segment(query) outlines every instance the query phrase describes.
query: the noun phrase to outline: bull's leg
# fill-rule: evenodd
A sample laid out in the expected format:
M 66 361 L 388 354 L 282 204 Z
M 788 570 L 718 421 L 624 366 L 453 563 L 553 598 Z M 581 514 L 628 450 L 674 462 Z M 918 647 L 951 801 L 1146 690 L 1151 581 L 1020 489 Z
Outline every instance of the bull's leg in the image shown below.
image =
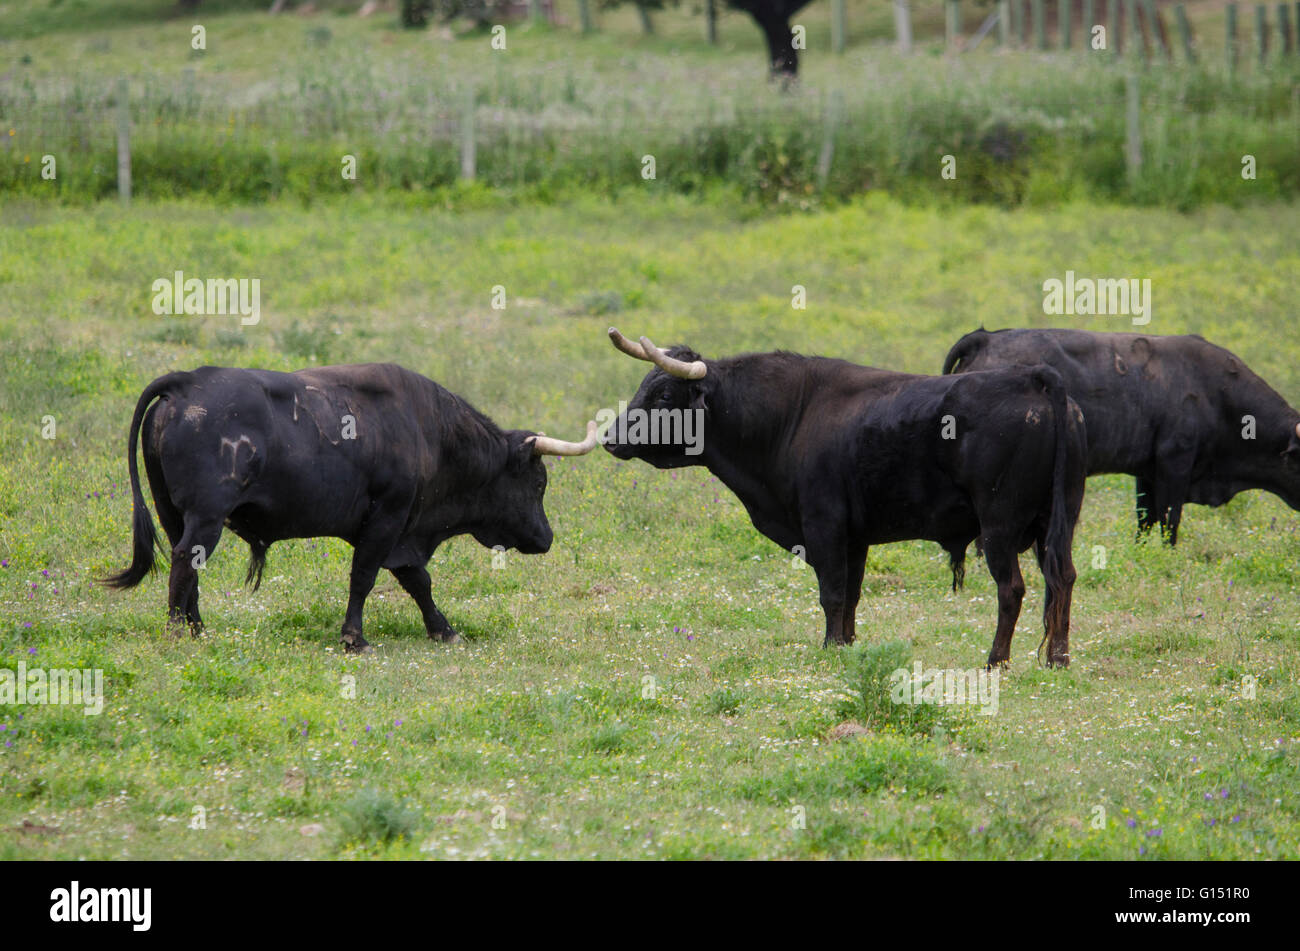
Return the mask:
M 144 458 L 146 473 L 159 520 L 168 539 L 170 549 L 174 552 L 181 545 L 184 532 L 184 518 L 182 513 L 171 501 L 161 469 L 153 455 L 147 452 Z M 202 630 L 202 621 L 198 611 L 198 587 L 196 582 L 190 588 L 189 600 L 183 605 L 183 618 L 192 628 L 196 627 Z M 173 622 L 171 616 L 173 612 L 169 611 L 169 624 L 173 623 L 180 624 L 179 620 Z
M 429 638 L 451 643 L 459 640 L 459 636 L 436 606 L 431 594 L 431 579 L 425 567 L 413 565 L 390 569 L 403 588 L 415 601 L 421 612 L 426 631 Z
M 987 664 L 990 669 L 997 665 L 1006 665 L 1010 659 L 1010 649 L 1016 623 L 1018 619 L 1025 588 L 1018 561 L 1016 546 L 1005 538 L 985 539 L 985 559 L 991 575 L 997 585 L 998 595 L 998 618 L 997 629 Z
M 808 559 L 814 570 L 818 579 L 820 602 L 825 614 L 826 624 L 823 646 L 849 643 L 844 640 L 845 630 L 844 613 L 846 608 L 848 581 L 848 556 L 842 522 L 832 522 L 811 528 L 805 524 L 804 536 L 808 546 Z
M 1190 488 L 1192 458 L 1188 455 L 1162 460 L 1154 494 L 1156 511 L 1160 524 L 1162 537 L 1172 546 L 1176 545 L 1182 509 Z
M 1181 510 L 1186 500 L 1189 484 L 1188 479 L 1176 479 L 1162 484 L 1156 495 L 1162 536 L 1170 546 L 1176 546 L 1179 526 L 1181 521 Z
M 860 600 L 868 550 L 865 546 L 861 551 L 851 550 L 847 558 L 846 587 L 846 594 L 842 625 L 841 643 L 852 644 L 856 636 L 856 608 Z
M 1155 500 L 1156 492 L 1156 483 L 1151 479 L 1139 475 L 1135 482 L 1136 509 L 1139 536 L 1146 533 L 1159 521 Z
M 379 570 L 392 549 L 394 539 L 398 537 L 404 516 L 390 515 L 370 519 L 355 542 L 350 574 L 349 599 L 342 631 L 342 640 L 345 652 L 356 653 L 367 651 L 369 645 L 363 635 L 363 611 L 365 601 L 373 587 Z M 378 514 L 384 511 L 382 501 L 376 501 L 372 510 Z
M 198 610 L 198 571 L 213 554 L 221 536 L 223 519 L 219 517 L 203 516 L 191 512 L 185 514 L 180 540 L 173 545 L 171 569 L 169 581 L 169 627 L 178 632 L 182 624 L 188 625 L 190 632 L 196 636 L 203 630 L 203 623 Z

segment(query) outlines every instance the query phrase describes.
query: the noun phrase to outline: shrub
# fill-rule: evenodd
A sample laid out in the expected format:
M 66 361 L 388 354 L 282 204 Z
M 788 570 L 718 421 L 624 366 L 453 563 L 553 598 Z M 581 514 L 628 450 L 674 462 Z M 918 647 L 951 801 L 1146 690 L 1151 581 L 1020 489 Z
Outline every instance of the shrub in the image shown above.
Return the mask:
M 852 719 L 877 729 L 892 729 L 904 734 L 928 734 L 943 720 L 942 707 L 936 704 L 895 702 L 892 693 L 894 671 L 910 669 L 913 651 L 907 641 L 893 640 L 874 644 L 863 643 L 845 651 L 845 679 L 848 696 L 837 706 L 837 712 L 843 719 Z

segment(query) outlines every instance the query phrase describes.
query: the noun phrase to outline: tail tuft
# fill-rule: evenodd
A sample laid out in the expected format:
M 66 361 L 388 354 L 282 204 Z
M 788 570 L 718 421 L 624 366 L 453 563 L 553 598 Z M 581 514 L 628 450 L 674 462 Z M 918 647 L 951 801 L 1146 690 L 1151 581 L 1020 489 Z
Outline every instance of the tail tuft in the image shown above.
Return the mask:
M 265 564 L 268 546 L 259 541 L 250 541 L 250 557 L 245 580 L 245 584 L 252 584 L 254 592 L 259 589 Z
M 154 550 L 158 543 L 154 524 L 142 496 L 133 501 L 133 551 L 131 565 L 122 571 L 100 579 L 99 583 L 114 589 L 127 589 L 135 586 L 155 570 Z M 138 486 L 133 486 L 137 491 L 133 494 L 139 495 Z

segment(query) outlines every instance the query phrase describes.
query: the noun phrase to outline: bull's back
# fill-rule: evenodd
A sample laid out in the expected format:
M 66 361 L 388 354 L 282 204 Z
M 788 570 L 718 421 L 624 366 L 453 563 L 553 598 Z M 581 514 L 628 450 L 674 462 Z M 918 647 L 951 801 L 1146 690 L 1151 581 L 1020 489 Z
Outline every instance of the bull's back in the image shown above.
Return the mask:
M 1025 512 L 1036 512 L 1049 504 L 1056 447 L 1056 407 L 1044 388 L 1041 368 L 1011 367 L 946 377 L 914 377 L 886 399 L 875 400 L 861 414 L 854 443 L 855 488 L 870 532 L 887 540 L 921 537 L 939 540 L 958 534 L 957 525 L 978 529 L 975 498 L 984 492 L 1006 492 Z M 1082 466 L 1085 451 L 1081 424 L 1075 418 L 1068 422 L 1075 444 L 1075 464 Z
M 153 420 L 153 446 L 171 494 L 180 508 L 233 508 L 232 525 L 266 539 L 328 535 L 349 536 L 364 517 L 370 499 L 395 485 L 412 484 L 413 449 L 420 442 L 410 413 L 403 413 L 373 380 L 348 386 L 346 373 L 315 370 L 286 373 L 250 369 L 203 367 L 159 404 Z
M 1088 435 L 1088 473 L 1120 472 L 1141 475 L 1150 469 L 1160 436 L 1173 430 L 1187 411 L 1189 394 L 1200 388 L 1189 386 L 1187 366 L 1203 363 L 1211 346 L 1197 336 L 1162 336 L 1049 329 L 1021 329 L 969 334 L 968 354 L 956 366 L 957 373 L 1042 363 L 1060 372 L 1070 396 L 1078 403 L 1085 417 Z

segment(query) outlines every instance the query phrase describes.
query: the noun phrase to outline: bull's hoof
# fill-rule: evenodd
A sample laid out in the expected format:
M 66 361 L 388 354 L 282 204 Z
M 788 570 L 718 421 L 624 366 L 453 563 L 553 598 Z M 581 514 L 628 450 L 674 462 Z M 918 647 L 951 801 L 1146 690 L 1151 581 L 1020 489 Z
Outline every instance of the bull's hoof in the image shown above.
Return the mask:
M 442 643 L 451 644 L 462 643 L 462 639 L 458 632 L 451 628 L 438 632 L 432 632 L 428 635 L 430 639 L 442 642 Z
M 345 631 L 342 636 L 342 642 L 345 653 L 352 654 L 361 654 L 370 653 L 374 650 L 360 633 L 354 633 Z
M 187 634 L 197 637 L 201 632 L 201 628 L 196 631 L 194 627 L 183 618 L 172 618 L 167 623 L 167 633 L 177 639 L 181 639 Z
M 1070 655 L 1067 653 L 1053 656 L 1049 656 L 1047 664 L 1049 668 L 1059 667 L 1060 668 L 1068 668 L 1070 661 Z
M 991 655 L 985 667 L 986 671 L 991 672 L 995 670 L 1005 671 L 1010 669 L 1010 663 L 1009 658 L 994 659 Z

